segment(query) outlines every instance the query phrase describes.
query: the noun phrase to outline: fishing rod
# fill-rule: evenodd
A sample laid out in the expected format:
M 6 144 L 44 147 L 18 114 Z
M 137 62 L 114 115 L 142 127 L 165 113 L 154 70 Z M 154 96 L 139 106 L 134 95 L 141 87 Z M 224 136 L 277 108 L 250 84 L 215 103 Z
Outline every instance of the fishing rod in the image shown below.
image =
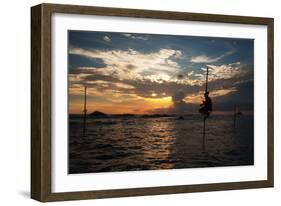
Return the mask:
M 208 92 L 208 80 L 209 72 L 209 68 L 207 65 L 206 72 L 206 78 L 205 89 L 205 93 Z

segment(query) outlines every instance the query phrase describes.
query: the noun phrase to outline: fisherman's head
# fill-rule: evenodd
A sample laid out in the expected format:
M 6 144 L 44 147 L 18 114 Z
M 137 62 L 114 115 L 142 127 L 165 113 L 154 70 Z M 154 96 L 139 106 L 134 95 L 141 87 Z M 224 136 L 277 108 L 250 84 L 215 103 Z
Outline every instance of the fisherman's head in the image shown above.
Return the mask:
M 209 93 L 208 91 L 203 94 L 205 95 L 203 96 L 208 97 Z

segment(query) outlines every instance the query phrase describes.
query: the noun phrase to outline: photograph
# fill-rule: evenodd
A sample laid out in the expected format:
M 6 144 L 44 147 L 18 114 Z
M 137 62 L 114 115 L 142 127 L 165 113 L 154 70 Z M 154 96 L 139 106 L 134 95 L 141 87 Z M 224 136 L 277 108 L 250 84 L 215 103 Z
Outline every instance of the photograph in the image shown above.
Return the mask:
M 44 3 L 31 7 L 31 78 L 31 98 L 30 193 L 31 198 L 43 202 L 176 194 L 202 192 L 265 188 L 274 187 L 274 18 L 257 16 L 232 15 L 228 12 L 221 13 L 199 13 L 192 11 L 176 11 L 122 7 L 104 7 L 85 5 L 54 4 Z
M 69 174 L 175 169 L 237 166 L 254 165 L 254 39 L 159 34 L 68 30 L 68 48 L 67 52 L 68 64 L 68 170 Z

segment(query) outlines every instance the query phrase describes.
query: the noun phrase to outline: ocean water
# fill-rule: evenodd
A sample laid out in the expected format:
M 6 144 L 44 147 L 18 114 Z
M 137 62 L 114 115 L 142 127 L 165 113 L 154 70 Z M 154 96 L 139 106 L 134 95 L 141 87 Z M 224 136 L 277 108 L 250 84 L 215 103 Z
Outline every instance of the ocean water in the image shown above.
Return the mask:
M 205 153 L 203 150 L 203 118 L 199 115 L 187 115 L 184 120 L 179 120 L 175 117 L 163 117 L 153 118 L 131 117 L 99 118 L 88 118 L 87 121 L 85 137 L 83 134 L 83 119 L 78 117 L 69 117 L 69 153 L 68 170 L 70 174 L 79 173 L 113 172 L 120 171 L 154 170 L 161 169 L 194 168 L 203 167 L 230 166 L 253 165 L 254 155 L 253 146 L 254 142 L 253 127 L 253 115 L 243 115 L 238 118 L 234 127 L 233 117 L 224 115 L 213 115 L 206 120 L 205 149 Z

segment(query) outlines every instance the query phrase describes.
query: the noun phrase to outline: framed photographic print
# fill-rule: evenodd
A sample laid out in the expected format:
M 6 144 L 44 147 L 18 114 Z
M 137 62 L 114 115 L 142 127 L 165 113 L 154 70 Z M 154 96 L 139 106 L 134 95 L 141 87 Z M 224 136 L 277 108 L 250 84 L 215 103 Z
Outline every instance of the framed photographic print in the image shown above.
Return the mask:
M 68 200 L 196 192 L 273 187 L 273 48 L 273 19 L 267 18 L 128 9 L 48 4 L 41 4 L 31 8 L 31 29 L 32 41 L 31 50 L 32 90 L 31 181 L 31 197 L 42 202 Z

